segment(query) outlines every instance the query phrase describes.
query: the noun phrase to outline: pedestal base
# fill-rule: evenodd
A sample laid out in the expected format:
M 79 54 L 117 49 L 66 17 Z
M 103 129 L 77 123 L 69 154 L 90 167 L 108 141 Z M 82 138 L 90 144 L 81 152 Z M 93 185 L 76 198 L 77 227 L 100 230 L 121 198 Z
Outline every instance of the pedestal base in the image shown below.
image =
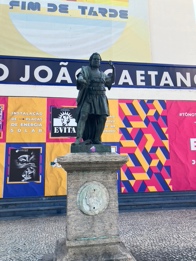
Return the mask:
M 65 239 L 62 239 L 57 241 L 54 259 L 56 261 L 119 261 L 117 260 L 126 261 L 136 261 L 134 257 L 129 253 L 127 251 L 123 243 L 117 242 L 101 244 L 97 242 L 92 245 L 85 244 L 87 245 L 75 245 L 69 246 L 69 242 Z
M 105 146 L 99 145 L 94 146 L 95 152 L 89 153 L 86 152 L 78 153 L 77 149 L 83 148 L 81 145 L 74 145 L 75 153 L 71 153 L 63 157 L 58 158 L 58 162 L 67 172 L 67 218 L 66 239 L 57 241 L 55 253 L 53 261 L 113 261 L 117 260 L 126 261 L 136 261 L 133 256 L 129 253 L 120 241 L 118 227 L 118 197 L 116 187 L 116 171 L 128 160 L 127 156 L 109 152 L 103 152 Z M 85 149 L 89 150 L 93 148 L 87 146 Z M 102 150 L 101 154 L 95 151 Z

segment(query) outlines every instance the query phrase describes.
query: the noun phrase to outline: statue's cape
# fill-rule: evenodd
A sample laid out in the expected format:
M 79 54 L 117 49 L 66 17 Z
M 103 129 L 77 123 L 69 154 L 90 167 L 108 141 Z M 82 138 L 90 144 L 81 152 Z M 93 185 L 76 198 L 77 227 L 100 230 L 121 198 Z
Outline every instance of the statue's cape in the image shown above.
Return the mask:
M 81 72 L 76 76 L 79 76 L 81 74 L 85 80 L 86 80 L 87 84 L 85 87 L 83 86 L 77 81 L 77 88 L 79 91 L 77 99 L 77 105 L 79 109 L 78 114 L 79 117 L 79 113 L 84 102 L 86 98 L 89 84 L 90 84 L 90 67 L 88 66 L 84 66 L 81 68 Z
M 77 124 L 80 118 L 80 115 L 81 109 L 83 105 L 86 98 L 88 89 L 90 74 L 90 67 L 88 66 L 84 66 L 81 68 L 81 72 L 77 75 L 77 77 L 81 74 L 86 81 L 87 81 L 87 86 L 83 87 L 85 86 L 81 85 L 77 80 L 77 88 L 79 91 L 77 99 L 77 111 L 76 120 Z

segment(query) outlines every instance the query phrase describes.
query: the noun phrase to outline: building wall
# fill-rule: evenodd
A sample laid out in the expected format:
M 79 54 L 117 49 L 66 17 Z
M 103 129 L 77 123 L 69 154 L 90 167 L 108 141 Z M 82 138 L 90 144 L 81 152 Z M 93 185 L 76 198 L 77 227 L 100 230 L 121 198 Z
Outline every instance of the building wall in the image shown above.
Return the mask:
M 195 154 L 196 140 L 195 120 L 196 114 L 195 94 L 196 78 L 196 0 L 131 0 L 122 2 L 114 1 L 114 5 L 99 4 L 104 8 L 119 10 L 124 9 L 129 11 L 129 19 L 112 18 L 112 23 L 108 17 L 106 21 L 98 20 L 102 27 L 99 33 L 96 18 L 89 16 L 87 10 L 84 16 L 81 10 L 76 15 L 85 26 L 81 28 L 81 42 L 79 38 L 72 42 L 71 32 L 75 30 L 72 23 L 68 24 L 67 37 L 58 38 L 65 28 L 60 28 L 61 19 L 68 19 L 64 13 L 47 13 L 46 1 L 41 1 L 43 9 L 39 12 L 26 10 L 29 1 L 1 1 L 0 10 L 0 31 L 2 35 L 2 40 L 0 44 L 0 109 L 0 152 L 3 156 L 0 160 L 0 197 L 47 196 L 66 195 L 66 176 L 64 172 L 56 162 L 56 157 L 70 152 L 70 145 L 74 140 L 74 136 L 64 134 L 54 137 L 52 133 L 52 123 L 55 110 L 62 114 L 64 106 L 74 113 L 77 94 L 74 75 L 80 66 L 86 63 L 93 50 L 97 51 L 100 47 L 104 71 L 108 69 L 107 60 L 113 60 L 116 66 L 118 74 L 117 80 L 111 91 L 107 91 L 111 112 L 103 138 L 104 143 L 111 145 L 118 153 L 129 155 L 129 161 L 118 173 L 118 191 L 122 193 L 164 191 L 196 190 L 196 180 L 194 176 L 196 160 Z M 60 82 L 52 80 L 47 81 L 38 80 L 40 74 L 34 71 L 40 66 L 51 68 L 52 74 L 57 76 L 63 66 L 71 76 L 71 80 L 67 79 Z M 16 175 L 23 176 L 25 171 L 15 164 L 18 159 L 18 155 L 32 161 L 39 169 L 34 168 L 34 179 L 20 179 Z M 148 85 L 149 71 L 157 72 L 156 84 Z M 94 6 L 90 0 L 84 3 L 67 1 L 69 7 L 79 5 Z M 32 118 L 28 127 L 22 123 L 23 117 L 27 125 L 28 114 L 37 113 L 36 121 Z M 25 66 L 30 66 L 30 80 L 24 80 Z M 66 48 L 62 45 L 68 38 L 71 43 Z M 83 47 L 87 35 L 87 48 Z M 9 71 L 9 77 L 5 77 L 7 67 Z M 180 85 L 176 83 L 177 73 L 179 78 Z M 52 26 L 50 19 L 55 19 Z M 92 25 L 97 29 L 93 32 Z M 141 76 L 136 76 L 138 71 Z M 41 125 L 37 124 L 40 119 Z

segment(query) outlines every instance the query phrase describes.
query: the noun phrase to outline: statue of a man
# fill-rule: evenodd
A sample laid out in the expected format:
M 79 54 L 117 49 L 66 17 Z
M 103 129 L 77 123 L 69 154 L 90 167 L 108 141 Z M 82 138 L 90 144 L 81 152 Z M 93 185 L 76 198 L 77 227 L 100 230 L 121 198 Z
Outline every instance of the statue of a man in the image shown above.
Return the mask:
M 82 143 L 82 140 L 86 144 L 101 144 L 101 136 L 103 132 L 105 125 L 106 120 L 109 113 L 108 101 L 105 93 L 106 91 L 105 86 L 110 90 L 112 85 L 115 80 L 115 68 L 111 60 L 109 63 L 112 69 L 112 74 L 107 75 L 103 72 L 99 70 L 101 62 L 101 56 L 97 53 L 93 53 L 89 59 L 90 65 L 82 67 L 80 72 L 77 76 L 77 88 L 79 92 L 77 99 L 77 137 L 75 143 L 76 145 Z

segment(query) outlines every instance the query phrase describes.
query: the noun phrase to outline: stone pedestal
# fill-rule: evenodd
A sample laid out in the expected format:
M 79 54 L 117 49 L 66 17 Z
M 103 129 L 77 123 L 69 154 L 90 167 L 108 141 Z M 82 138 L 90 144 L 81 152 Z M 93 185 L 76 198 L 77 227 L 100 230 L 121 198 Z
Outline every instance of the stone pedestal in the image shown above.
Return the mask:
M 71 153 L 63 157 L 58 157 L 58 163 L 64 168 L 67 173 L 67 221 L 66 238 L 57 241 L 54 260 L 57 261 L 110 261 L 114 260 L 131 261 L 136 261 L 127 251 L 120 241 L 118 227 L 118 207 L 117 186 L 116 182 L 117 178 L 117 172 L 121 167 L 128 160 L 127 156 L 122 156 L 115 153 L 98 153 Z

